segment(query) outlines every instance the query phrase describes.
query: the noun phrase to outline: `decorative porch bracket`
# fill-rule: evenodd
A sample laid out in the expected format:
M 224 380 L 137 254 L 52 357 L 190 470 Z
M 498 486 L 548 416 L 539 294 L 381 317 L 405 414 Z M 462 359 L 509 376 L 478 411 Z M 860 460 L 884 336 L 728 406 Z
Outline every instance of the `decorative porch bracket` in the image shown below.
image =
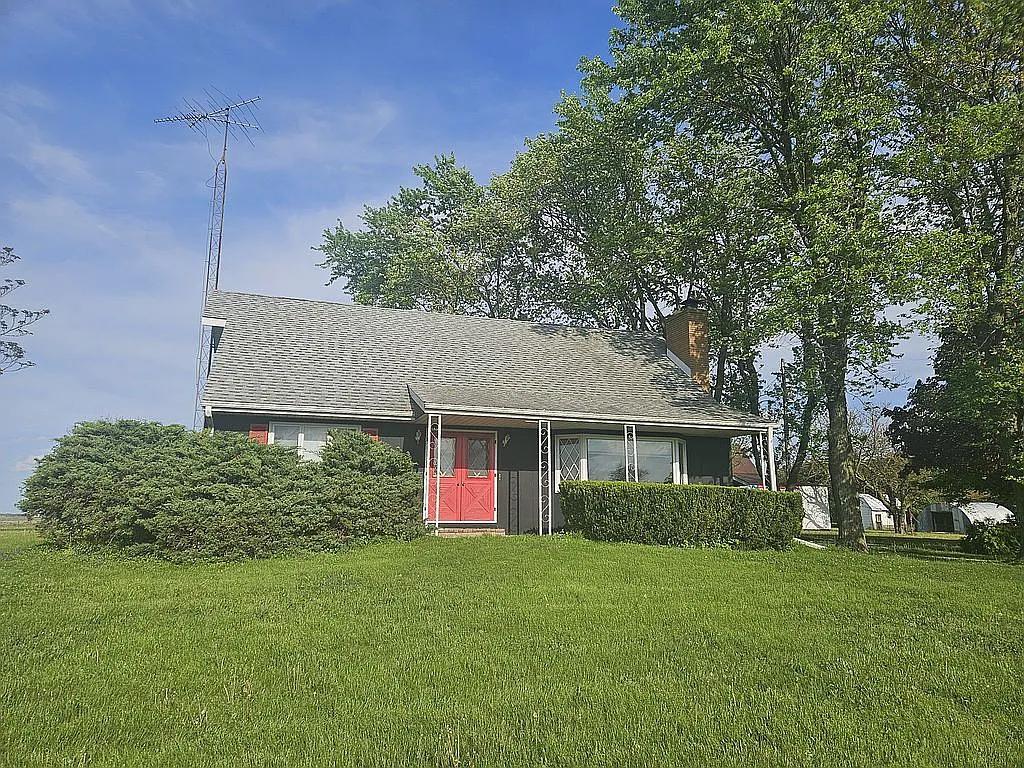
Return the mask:
M 552 531 L 552 457 L 551 430 L 550 420 L 538 420 L 538 478 L 539 482 L 538 507 L 538 518 L 539 532 L 542 536 L 545 532 L 550 535 Z
M 637 452 L 636 433 L 635 424 L 623 424 L 624 438 L 624 470 L 625 468 L 624 480 L 628 482 L 639 482 Z
M 433 497 L 434 522 L 435 528 L 439 527 L 440 476 L 438 471 L 442 427 L 440 414 L 428 414 L 427 440 L 425 448 L 424 469 L 423 516 L 425 523 L 429 523 L 431 519 L 431 497 Z

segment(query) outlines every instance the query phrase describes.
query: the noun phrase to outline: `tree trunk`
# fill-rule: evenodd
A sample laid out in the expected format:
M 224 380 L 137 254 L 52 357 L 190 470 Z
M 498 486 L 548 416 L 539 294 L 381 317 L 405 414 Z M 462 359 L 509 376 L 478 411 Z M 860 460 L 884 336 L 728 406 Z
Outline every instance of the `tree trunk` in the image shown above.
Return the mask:
M 905 533 L 903 518 L 903 512 L 898 500 L 897 494 L 893 492 L 889 492 L 886 498 L 887 504 L 893 519 L 894 529 L 894 533 Z
M 814 419 L 820 404 L 818 361 L 820 357 L 812 340 L 813 332 L 808 323 L 802 323 L 801 328 L 801 356 L 803 387 L 806 397 L 802 411 L 799 426 L 797 450 L 792 463 L 788 468 L 785 486 L 790 489 L 800 484 L 800 477 L 809 451 Z
M 789 468 L 785 483 L 785 488 L 793 488 L 800 484 L 800 476 L 809 451 L 809 446 L 814 417 L 818 407 L 818 397 L 816 393 L 808 392 L 802 412 L 799 427 L 797 450 L 792 463 Z
M 866 540 L 855 483 L 854 454 L 849 426 L 849 417 L 846 393 L 846 380 L 848 353 L 842 341 L 823 351 L 822 379 L 828 417 L 829 508 L 833 523 L 838 524 L 838 545 L 860 551 L 867 551 Z
M 751 414 L 760 415 L 760 380 L 752 353 L 738 359 L 738 370 L 740 382 L 740 389 L 744 394 L 747 408 Z M 767 473 L 765 469 L 765 457 L 759 435 L 755 434 L 751 436 L 752 460 L 762 480 L 767 487 Z
M 713 392 L 713 397 L 715 401 L 721 403 L 723 399 L 727 369 L 727 364 L 728 344 L 724 340 L 720 345 L 716 357 L 716 371 L 715 382 Z

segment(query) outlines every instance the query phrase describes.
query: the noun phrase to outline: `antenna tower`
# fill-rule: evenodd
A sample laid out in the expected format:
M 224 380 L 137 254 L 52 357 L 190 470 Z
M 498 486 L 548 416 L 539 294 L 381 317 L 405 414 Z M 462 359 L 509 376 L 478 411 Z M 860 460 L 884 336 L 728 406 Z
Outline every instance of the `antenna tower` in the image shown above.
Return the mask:
M 223 228 L 227 179 L 227 163 L 229 138 L 238 139 L 243 138 L 252 143 L 249 131 L 261 129 L 252 108 L 261 97 L 233 101 L 217 90 L 215 95 L 206 90 L 206 104 L 185 100 L 185 110 L 174 115 L 157 119 L 154 123 L 181 123 L 205 137 L 209 147 L 211 134 L 219 140 L 221 152 L 213 174 L 208 183 L 212 190 L 208 228 L 208 245 L 202 306 L 204 311 L 210 293 L 218 288 L 223 239 Z M 212 329 L 201 324 L 197 354 L 193 428 L 199 429 L 204 423 L 202 401 L 210 366 L 212 351 Z

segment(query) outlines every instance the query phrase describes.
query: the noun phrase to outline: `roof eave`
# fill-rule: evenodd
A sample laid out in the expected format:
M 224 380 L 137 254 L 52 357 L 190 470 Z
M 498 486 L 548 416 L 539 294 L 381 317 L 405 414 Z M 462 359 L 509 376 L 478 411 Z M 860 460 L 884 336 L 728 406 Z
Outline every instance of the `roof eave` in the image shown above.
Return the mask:
M 456 416 L 467 416 L 504 418 L 539 419 L 621 424 L 628 423 L 640 425 L 694 429 L 750 431 L 762 432 L 779 425 L 775 422 L 756 420 L 748 422 L 735 422 L 717 421 L 696 422 L 683 419 L 660 418 L 633 414 L 612 414 L 560 411 L 529 411 L 520 409 L 478 408 L 426 402 L 421 401 L 424 412 Z

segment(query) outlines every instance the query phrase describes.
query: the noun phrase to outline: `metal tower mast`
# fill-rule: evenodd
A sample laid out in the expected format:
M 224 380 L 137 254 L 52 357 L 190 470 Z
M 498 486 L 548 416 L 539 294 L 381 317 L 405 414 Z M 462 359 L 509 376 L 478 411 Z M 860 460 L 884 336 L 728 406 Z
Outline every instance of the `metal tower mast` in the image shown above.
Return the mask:
M 245 137 L 252 144 L 248 131 L 261 129 L 252 111 L 252 105 L 259 101 L 259 97 L 222 104 L 208 92 L 206 107 L 186 100 L 186 110 L 175 115 L 157 119 L 155 123 L 183 123 L 209 140 L 209 128 L 216 125 L 221 143 L 221 152 L 210 181 L 212 192 L 208 228 L 208 245 L 202 306 L 204 310 L 210 293 L 218 288 L 223 239 L 223 228 L 227 181 L 227 161 L 229 138 Z M 205 422 L 201 402 L 209 372 L 212 352 L 212 329 L 201 324 L 196 364 L 196 378 L 193 423 L 193 428 L 199 428 Z M 236 119 L 239 112 L 244 119 Z M 222 101 L 227 101 L 221 93 Z

